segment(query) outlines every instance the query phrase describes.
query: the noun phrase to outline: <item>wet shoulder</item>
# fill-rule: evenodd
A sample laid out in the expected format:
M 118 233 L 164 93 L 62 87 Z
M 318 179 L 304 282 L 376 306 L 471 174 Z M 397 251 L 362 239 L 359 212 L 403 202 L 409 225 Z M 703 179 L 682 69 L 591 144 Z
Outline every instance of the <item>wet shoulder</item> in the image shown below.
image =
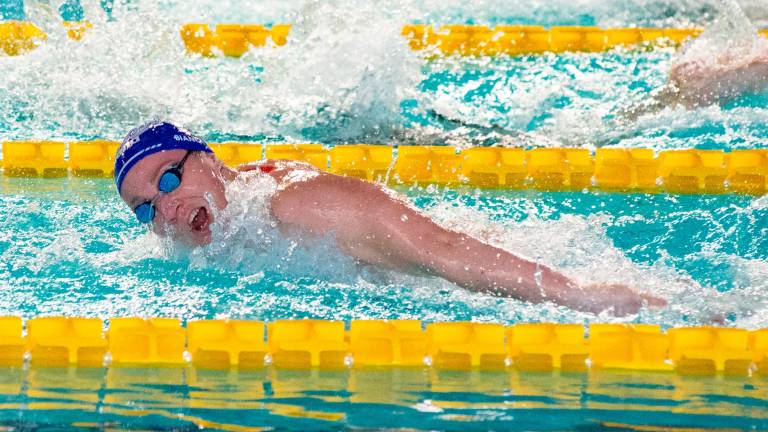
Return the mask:
M 305 182 L 312 179 L 326 175 L 326 173 L 307 163 L 298 161 L 274 159 L 268 159 L 254 162 L 238 167 L 239 172 L 258 172 L 266 174 L 275 179 L 278 184 L 278 188 L 284 188 L 290 185 L 300 182 Z

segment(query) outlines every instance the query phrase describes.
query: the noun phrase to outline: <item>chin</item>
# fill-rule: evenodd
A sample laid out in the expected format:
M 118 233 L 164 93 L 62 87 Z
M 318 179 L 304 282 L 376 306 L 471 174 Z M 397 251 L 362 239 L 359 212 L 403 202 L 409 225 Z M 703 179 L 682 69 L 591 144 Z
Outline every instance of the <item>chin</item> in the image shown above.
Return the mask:
M 191 243 L 196 246 L 205 246 L 211 243 L 212 239 L 212 234 L 210 230 L 206 230 L 201 232 L 193 232 L 192 234 Z
M 210 244 L 212 240 L 212 234 L 210 230 L 207 229 L 203 231 L 189 231 L 182 233 L 178 233 L 169 235 L 174 241 L 187 247 L 201 247 Z

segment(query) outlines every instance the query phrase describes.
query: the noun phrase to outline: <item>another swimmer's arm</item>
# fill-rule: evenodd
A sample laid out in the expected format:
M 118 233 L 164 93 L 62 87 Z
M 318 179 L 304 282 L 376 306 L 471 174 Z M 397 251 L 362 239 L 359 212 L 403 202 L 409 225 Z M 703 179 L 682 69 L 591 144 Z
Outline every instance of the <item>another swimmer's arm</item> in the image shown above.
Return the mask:
M 677 102 L 687 107 L 693 107 L 707 105 L 714 103 L 726 103 L 744 94 L 762 92 L 768 85 L 768 48 L 762 47 L 746 52 L 741 52 L 728 50 L 714 54 L 713 57 L 688 59 L 674 64 L 671 68 L 669 76 L 670 85 L 677 89 L 676 98 Z
M 713 51 L 710 56 L 688 58 L 684 56 L 673 63 L 670 69 L 668 83 L 652 92 L 642 101 L 620 110 L 616 116 L 614 128 L 619 127 L 628 121 L 634 121 L 642 115 L 659 111 L 667 107 L 678 105 L 688 108 L 693 108 L 717 103 L 721 104 L 726 103 L 746 93 L 758 93 L 764 91 L 768 84 L 768 49 L 761 47 L 742 52 L 731 49 L 718 52 Z

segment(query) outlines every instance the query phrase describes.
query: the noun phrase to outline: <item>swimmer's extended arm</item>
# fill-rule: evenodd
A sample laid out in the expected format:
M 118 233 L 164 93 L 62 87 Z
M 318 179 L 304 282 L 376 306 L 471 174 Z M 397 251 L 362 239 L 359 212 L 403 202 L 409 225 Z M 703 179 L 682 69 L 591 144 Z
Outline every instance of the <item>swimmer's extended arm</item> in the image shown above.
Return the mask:
M 512 297 L 537 303 L 549 301 L 583 311 L 598 313 L 611 307 L 615 315 L 624 315 L 638 311 L 645 302 L 655 305 L 664 304 L 662 300 L 638 294 L 629 288 L 618 285 L 580 286 L 565 276 L 549 268 L 485 243 L 470 236 L 443 228 L 388 191 L 372 183 L 325 173 L 317 173 L 312 177 L 289 185 L 277 193 L 273 202 L 273 214 L 282 223 L 320 234 L 334 232 L 341 249 L 362 262 L 406 270 L 418 270 L 442 277 L 470 290 Z
M 688 108 L 726 103 L 745 94 L 762 92 L 768 85 L 768 46 L 761 45 L 746 52 L 728 50 L 720 52 L 712 52 L 710 56 L 703 56 L 695 58 L 684 58 L 675 62 L 670 68 L 668 83 L 650 94 L 649 98 L 622 111 L 619 116 L 620 120 L 633 120 L 641 115 L 660 110 L 668 106 L 681 105 Z
M 676 101 L 688 107 L 707 105 L 714 103 L 724 103 L 747 93 L 758 93 L 764 90 L 768 84 L 768 47 L 763 46 L 745 54 L 727 51 L 718 54 L 713 58 L 700 58 L 679 62 L 672 66 L 669 77 L 670 85 L 676 89 Z

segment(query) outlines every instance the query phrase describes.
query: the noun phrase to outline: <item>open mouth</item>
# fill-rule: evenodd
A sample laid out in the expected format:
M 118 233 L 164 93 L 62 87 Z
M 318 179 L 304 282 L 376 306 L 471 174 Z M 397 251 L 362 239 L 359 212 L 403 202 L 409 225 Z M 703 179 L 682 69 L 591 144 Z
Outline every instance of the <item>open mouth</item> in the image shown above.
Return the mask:
M 209 222 L 209 216 L 205 207 L 201 207 L 196 210 L 190 215 L 189 225 L 193 231 L 203 231 L 207 226 Z

